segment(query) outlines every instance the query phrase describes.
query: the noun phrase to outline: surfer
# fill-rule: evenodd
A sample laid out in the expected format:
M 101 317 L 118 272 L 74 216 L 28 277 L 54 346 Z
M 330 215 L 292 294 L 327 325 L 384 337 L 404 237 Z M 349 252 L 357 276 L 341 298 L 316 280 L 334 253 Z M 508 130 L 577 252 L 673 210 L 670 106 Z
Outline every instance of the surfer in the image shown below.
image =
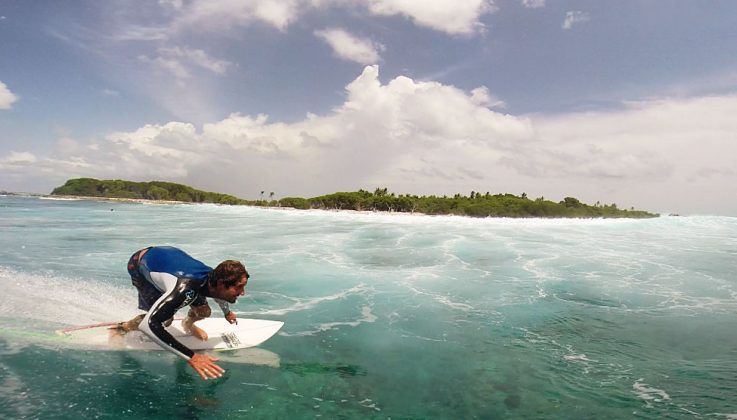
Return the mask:
M 128 269 L 133 285 L 138 289 L 138 308 L 147 312 L 125 322 L 121 322 L 115 328 L 120 334 L 139 329 L 163 348 L 185 359 L 203 379 L 221 377 L 224 370 L 215 363 L 218 359 L 207 355 L 195 353 L 174 338 L 164 327 L 170 325 L 177 310 L 189 305 L 190 309 L 182 324 L 185 331 L 202 340 L 207 340 L 207 333 L 195 325 L 196 321 L 209 317 L 212 312 L 205 297 L 211 297 L 218 303 L 227 321 L 231 323 L 237 323 L 235 313 L 229 309 L 229 303 L 235 303 L 237 298 L 245 294 L 244 290 L 250 276 L 242 263 L 232 260 L 223 261 L 214 269 L 197 260 L 178 248 L 166 246 L 155 246 L 140 250 L 133 254 L 128 263 Z

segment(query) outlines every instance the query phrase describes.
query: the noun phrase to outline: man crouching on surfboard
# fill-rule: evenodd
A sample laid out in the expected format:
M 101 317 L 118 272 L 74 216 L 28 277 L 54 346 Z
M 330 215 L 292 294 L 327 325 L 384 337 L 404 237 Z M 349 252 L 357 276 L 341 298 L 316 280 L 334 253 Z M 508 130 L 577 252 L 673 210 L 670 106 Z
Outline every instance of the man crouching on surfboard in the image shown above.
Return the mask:
M 156 246 L 140 250 L 133 254 L 128 263 L 128 270 L 133 284 L 138 290 L 138 308 L 147 312 L 115 327 L 120 334 L 139 329 L 162 347 L 185 359 L 203 379 L 221 377 L 224 370 L 215 363 L 218 359 L 207 355 L 195 353 L 174 338 L 164 327 L 170 325 L 177 310 L 190 304 L 190 309 L 182 324 L 185 331 L 202 340 L 207 340 L 207 333 L 193 323 L 208 317 L 212 313 L 205 297 L 214 298 L 221 308 L 228 322 L 237 324 L 235 312 L 230 311 L 228 303 L 235 303 L 237 298 L 245 294 L 244 290 L 249 278 L 249 274 L 242 263 L 232 260 L 223 261 L 214 269 L 195 259 L 180 249 L 166 246 Z

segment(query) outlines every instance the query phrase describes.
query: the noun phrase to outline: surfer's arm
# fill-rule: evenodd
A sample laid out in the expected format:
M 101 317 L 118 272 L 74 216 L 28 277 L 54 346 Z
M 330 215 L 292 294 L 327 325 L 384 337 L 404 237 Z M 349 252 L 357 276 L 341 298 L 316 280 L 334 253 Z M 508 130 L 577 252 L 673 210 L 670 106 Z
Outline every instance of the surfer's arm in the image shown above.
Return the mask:
M 193 357 L 195 353 L 177 340 L 165 329 L 165 323 L 174 316 L 177 310 L 191 302 L 196 295 L 196 291 L 191 287 L 189 279 L 183 278 L 179 279 L 171 274 L 163 273 L 151 273 L 152 277 L 156 274 L 158 280 L 166 286 L 166 291 L 154 304 L 145 316 L 138 328 L 155 342 L 163 348 L 187 360 Z
M 218 305 L 221 309 L 225 318 L 229 323 L 233 324 L 237 324 L 236 315 L 233 311 L 230 310 L 228 302 L 224 300 L 213 298 Z
M 230 311 L 229 307 L 229 303 L 227 301 L 216 298 L 213 298 L 218 305 L 221 309 L 224 315 L 227 315 Z

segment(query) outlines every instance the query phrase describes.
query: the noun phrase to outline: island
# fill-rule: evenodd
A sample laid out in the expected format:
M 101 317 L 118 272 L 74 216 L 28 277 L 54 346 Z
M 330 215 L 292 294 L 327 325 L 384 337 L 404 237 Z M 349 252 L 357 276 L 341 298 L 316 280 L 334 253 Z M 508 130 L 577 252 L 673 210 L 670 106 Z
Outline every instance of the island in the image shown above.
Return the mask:
M 457 194 L 453 196 L 422 196 L 390 193 L 386 188 L 377 188 L 372 192 L 363 189 L 353 192 L 339 192 L 310 198 L 292 197 L 273 199 L 274 194 L 270 192 L 270 199 L 248 200 L 225 194 L 203 191 L 181 184 L 160 181 L 140 182 L 121 180 L 101 180 L 90 178 L 76 178 L 53 190 L 51 196 L 63 196 L 116 199 L 147 200 L 192 203 L 211 203 L 233 205 L 263 206 L 302 209 L 345 210 L 387 212 L 417 213 L 431 215 L 454 215 L 475 217 L 546 218 L 657 218 L 660 214 L 634 209 L 619 209 L 616 204 L 586 204 L 573 197 L 566 197 L 558 202 L 547 200 L 542 197 L 531 199 L 524 193 L 519 196 L 512 194 L 494 194 L 471 191 L 469 195 Z

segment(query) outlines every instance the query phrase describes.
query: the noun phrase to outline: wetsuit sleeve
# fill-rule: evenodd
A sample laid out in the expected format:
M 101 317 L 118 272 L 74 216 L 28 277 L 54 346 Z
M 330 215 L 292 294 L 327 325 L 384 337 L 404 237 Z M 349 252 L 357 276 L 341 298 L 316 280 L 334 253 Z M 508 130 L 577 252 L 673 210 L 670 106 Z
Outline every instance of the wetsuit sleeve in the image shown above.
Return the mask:
M 170 351 L 186 360 L 190 359 L 194 354 L 192 350 L 185 346 L 173 337 L 165 328 L 165 322 L 174 316 L 177 310 L 191 303 L 197 295 L 197 291 L 196 286 L 191 279 L 183 278 L 177 278 L 173 275 L 165 274 L 171 277 L 164 279 L 168 289 L 154 304 L 142 321 L 139 328 L 143 332 L 163 348 Z
M 226 315 L 232 311 L 229 308 L 229 304 L 227 301 L 215 298 L 213 298 L 218 305 L 221 309 L 224 315 Z

